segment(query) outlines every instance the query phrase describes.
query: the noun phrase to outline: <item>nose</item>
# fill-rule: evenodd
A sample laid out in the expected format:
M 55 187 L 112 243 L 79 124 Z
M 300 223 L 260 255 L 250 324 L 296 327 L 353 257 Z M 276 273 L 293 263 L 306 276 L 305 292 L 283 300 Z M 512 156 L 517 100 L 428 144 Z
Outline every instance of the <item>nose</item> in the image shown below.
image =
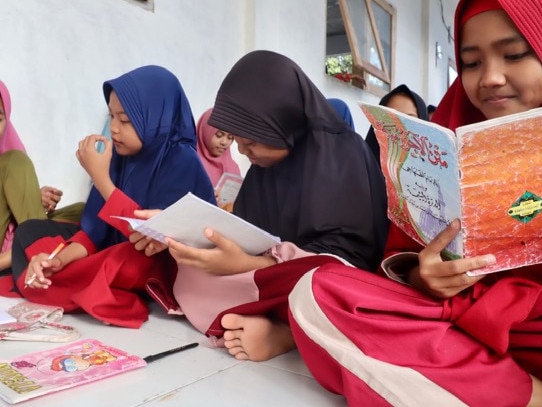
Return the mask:
M 109 127 L 111 135 L 112 134 L 117 134 L 119 131 L 118 121 L 111 117 Z
M 480 79 L 480 87 L 488 87 L 503 86 L 506 82 L 506 75 L 504 70 L 502 64 L 496 62 L 488 61 L 483 68 L 482 75 Z

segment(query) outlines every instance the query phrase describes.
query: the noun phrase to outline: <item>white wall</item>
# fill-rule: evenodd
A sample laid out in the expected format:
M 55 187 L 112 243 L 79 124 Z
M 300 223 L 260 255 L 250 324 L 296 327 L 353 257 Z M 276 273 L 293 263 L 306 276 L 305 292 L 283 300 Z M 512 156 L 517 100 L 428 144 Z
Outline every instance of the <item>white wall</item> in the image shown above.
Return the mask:
M 103 81 L 145 64 L 163 65 L 178 76 L 190 101 L 195 119 L 212 104 L 222 79 L 236 61 L 247 52 L 254 49 L 269 49 L 285 54 L 301 66 L 326 96 L 343 98 L 351 107 L 359 134 L 365 135 L 368 125 L 356 103 L 360 100 L 379 101 L 377 97 L 324 75 L 326 0 L 155 0 L 154 13 L 124 0 L 1 0 L 0 5 L 0 21 L 4 34 L 0 39 L 3 62 L 0 66 L 0 78 L 6 83 L 12 94 L 12 119 L 35 164 L 41 184 L 57 186 L 65 191 L 64 204 L 85 199 L 88 191 L 88 178 L 75 159 L 76 143 L 86 135 L 101 131 L 107 110 L 101 88 Z M 428 61 L 429 45 L 436 41 L 428 35 L 442 37 L 442 27 L 435 26 L 435 8 L 441 9 L 438 0 L 389 0 L 398 10 L 395 83 L 406 83 L 433 103 L 443 94 L 441 69 L 434 68 L 434 60 Z M 453 10 L 456 0 L 442 0 L 453 5 L 448 10 Z M 237 156 L 244 170 L 248 163 Z M 431 24 L 431 29 L 424 29 L 424 24 Z

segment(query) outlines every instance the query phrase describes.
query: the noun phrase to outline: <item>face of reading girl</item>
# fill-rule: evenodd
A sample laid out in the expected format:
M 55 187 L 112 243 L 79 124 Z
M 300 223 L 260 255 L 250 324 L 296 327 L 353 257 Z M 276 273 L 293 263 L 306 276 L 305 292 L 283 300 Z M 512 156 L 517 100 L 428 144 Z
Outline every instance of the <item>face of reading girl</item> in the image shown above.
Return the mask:
M 233 136 L 231 133 L 225 132 L 219 129 L 212 137 L 209 141 L 209 145 L 207 146 L 209 151 L 213 156 L 217 157 L 223 154 L 231 145 L 233 141 Z
M 280 162 L 289 154 L 289 150 L 270 146 L 245 138 L 237 136 L 233 136 L 238 146 L 239 152 L 247 157 L 252 164 L 262 167 L 270 167 Z
M 461 30 L 460 56 L 461 66 L 461 79 L 466 93 L 472 104 L 476 107 L 489 119 L 525 111 L 542 106 L 542 63 L 530 46 L 504 11 L 494 10 L 478 14 L 466 21 Z
M 135 155 L 142 149 L 142 143 L 129 118 L 121 104 L 115 92 L 113 90 L 110 94 L 109 103 L 109 110 L 111 119 L 110 126 L 111 138 L 114 144 L 117 154 L 122 156 Z
M 413 100 L 408 96 L 404 94 L 398 93 L 393 96 L 388 102 L 386 106 L 394 109 L 410 116 L 418 117 L 418 113 L 417 108 Z

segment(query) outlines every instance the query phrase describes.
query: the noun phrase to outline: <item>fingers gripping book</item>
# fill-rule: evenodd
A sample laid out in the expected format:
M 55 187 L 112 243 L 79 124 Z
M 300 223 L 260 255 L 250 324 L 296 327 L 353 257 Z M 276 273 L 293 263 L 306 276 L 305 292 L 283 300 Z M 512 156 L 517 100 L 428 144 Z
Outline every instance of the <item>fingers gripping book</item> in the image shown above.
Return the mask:
M 455 133 L 441 126 L 406 115 L 386 107 L 360 103 L 362 109 L 374 128 L 381 152 L 380 159 L 386 182 L 388 197 L 388 215 L 392 221 L 411 237 L 422 244 L 427 244 L 455 218 L 461 219 L 462 231 L 444 250 L 443 255 L 451 259 L 494 253 L 497 260 L 496 264 L 470 273 L 480 274 L 510 269 L 542 262 L 542 151 L 542 108 L 457 128 Z

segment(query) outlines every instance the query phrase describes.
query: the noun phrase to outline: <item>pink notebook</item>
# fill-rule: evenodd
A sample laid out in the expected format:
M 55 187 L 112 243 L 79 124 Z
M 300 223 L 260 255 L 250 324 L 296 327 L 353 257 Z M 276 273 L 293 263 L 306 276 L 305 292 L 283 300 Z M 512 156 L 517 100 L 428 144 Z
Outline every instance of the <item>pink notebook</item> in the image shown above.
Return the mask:
M 97 340 L 91 339 L 85 339 L 49 350 L 36 352 L 21 356 L 15 357 L 7 361 L 0 361 L 0 397 L 8 403 L 13 404 L 39 396 L 66 389 L 101 379 L 147 365 L 144 359 L 121 350 L 104 344 Z

